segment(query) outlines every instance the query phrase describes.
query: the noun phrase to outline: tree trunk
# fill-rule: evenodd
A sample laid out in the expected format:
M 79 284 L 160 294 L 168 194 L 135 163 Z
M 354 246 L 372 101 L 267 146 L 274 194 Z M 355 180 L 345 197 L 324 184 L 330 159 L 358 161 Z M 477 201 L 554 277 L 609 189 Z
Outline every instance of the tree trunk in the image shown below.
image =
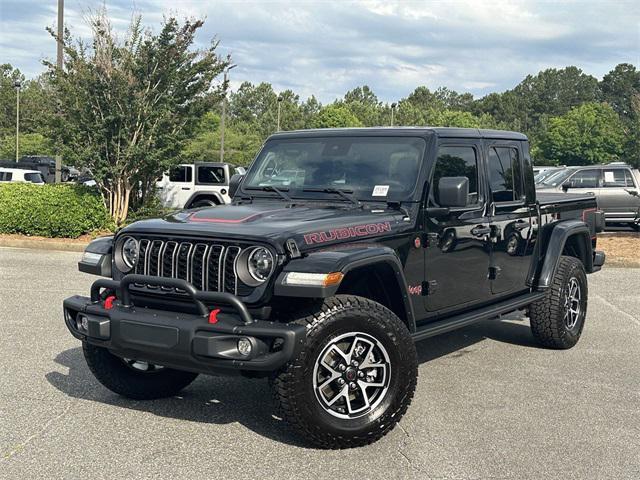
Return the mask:
M 109 205 L 109 212 L 116 226 L 121 226 L 127 218 L 128 213 L 131 190 L 132 189 L 128 182 L 123 179 L 117 179 L 114 183 L 113 188 L 108 191 Z

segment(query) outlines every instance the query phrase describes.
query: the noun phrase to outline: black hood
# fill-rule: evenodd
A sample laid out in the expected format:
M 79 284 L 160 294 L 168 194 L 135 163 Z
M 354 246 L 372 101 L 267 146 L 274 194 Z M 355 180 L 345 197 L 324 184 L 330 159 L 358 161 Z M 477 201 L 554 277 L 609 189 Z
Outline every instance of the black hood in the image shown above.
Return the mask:
M 409 208 L 411 221 L 404 220 L 404 214 L 385 205 L 359 208 L 342 204 L 313 204 L 309 203 L 291 206 L 278 202 L 268 202 L 237 205 L 226 205 L 202 209 L 184 211 L 159 219 L 139 221 L 123 229 L 122 233 L 131 233 L 205 237 L 265 241 L 281 248 L 287 240 L 293 238 L 301 250 L 332 244 L 390 235 L 405 232 L 413 228 L 417 206 Z

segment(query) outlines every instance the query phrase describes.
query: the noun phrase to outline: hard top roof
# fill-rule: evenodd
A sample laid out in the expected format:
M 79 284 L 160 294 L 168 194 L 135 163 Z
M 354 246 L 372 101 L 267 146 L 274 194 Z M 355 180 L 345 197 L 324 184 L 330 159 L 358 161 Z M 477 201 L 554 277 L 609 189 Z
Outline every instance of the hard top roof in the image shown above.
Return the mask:
M 291 138 L 333 136 L 389 136 L 400 135 L 405 136 L 418 135 L 422 136 L 433 135 L 444 138 L 481 138 L 515 140 L 524 141 L 528 140 L 525 134 L 510 131 L 468 128 L 444 127 L 411 127 L 400 126 L 396 127 L 341 128 L 299 130 L 274 133 L 268 138 Z

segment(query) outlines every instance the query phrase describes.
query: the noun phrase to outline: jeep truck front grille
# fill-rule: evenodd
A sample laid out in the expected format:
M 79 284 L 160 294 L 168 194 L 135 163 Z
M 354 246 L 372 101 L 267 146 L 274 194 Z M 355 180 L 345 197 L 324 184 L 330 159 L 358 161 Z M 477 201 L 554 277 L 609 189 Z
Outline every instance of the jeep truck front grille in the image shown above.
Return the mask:
M 240 246 L 219 244 L 210 242 L 172 241 L 144 239 L 139 239 L 139 259 L 135 267 L 135 274 L 182 279 L 193 284 L 198 290 L 225 292 L 242 295 L 248 295 L 252 290 L 238 281 L 235 270 L 235 260 L 242 250 Z

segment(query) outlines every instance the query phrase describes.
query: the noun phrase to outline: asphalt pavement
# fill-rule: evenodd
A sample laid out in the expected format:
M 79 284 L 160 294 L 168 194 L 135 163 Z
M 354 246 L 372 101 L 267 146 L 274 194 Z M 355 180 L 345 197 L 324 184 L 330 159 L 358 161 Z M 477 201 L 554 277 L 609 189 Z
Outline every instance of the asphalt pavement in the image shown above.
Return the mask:
M 266 380 L 201 376 L 178 397 L 148 402 L 127 400 L 108 391 L 93 378 L 85 365 L 79 342 L 68 333 L 62 320 L 61 301 L 71 294 L 87 294 L 93 277 L 77 272 L 78 253 L 0 248 L 0 479 L 77 478 L 125 478 L 360 479 L 448 478 L 455 479 L 505 478 L 522 479 L 557 478 L 567 479 L 640 478 L 640 269 L 609 268 L 590 276 L 589 308 L 585 330 L 579 345 L 569 351 L 551 351 L 535 346 L 526 319 L 514 314 L 508 319 L 484 322 L 419 344 L 420 378 L 413 402 L 399 426 L 379 442 L 363 448 L 339 451 L 311 449 L 275 415 Z

